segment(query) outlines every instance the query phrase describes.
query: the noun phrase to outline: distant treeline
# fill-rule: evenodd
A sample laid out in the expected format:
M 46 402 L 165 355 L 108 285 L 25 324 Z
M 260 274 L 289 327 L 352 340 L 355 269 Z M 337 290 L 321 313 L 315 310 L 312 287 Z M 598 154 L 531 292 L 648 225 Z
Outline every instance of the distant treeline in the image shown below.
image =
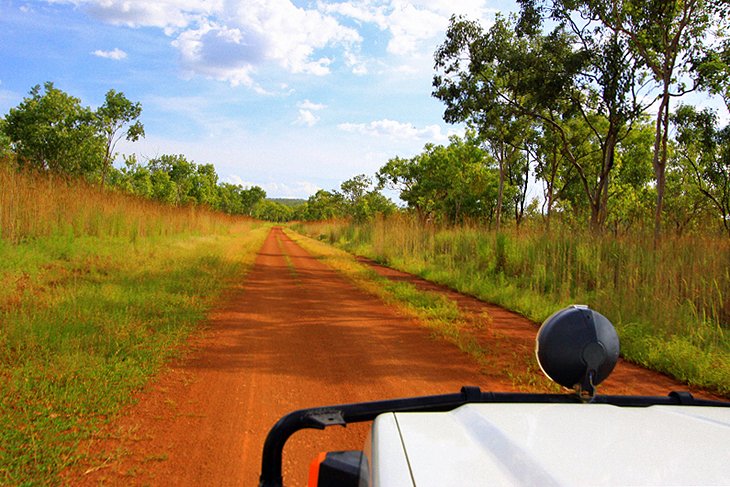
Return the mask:
M 240 185 L 221 182 L 212 164 L 196 164 L 182 155 L 163 155 L 143 162 L 138 161 L 136 156 L 125 157 L 122 167 L 112 165 L 117 158 L 116 145 L 123 138 L 134 142 L 145 135 L 144 128 L 139 119 L 142 111 L 141 105 L 131 101 L 122 93 L 111 90 L 106 94 L 104 103 L 96 110 L 83 106 L 80 100 L 56 88 L 51 81 L 32 88 L 26 98 L 0 121 L 0 156 L 5 161 L 13 161 L 20 169 L 50 172 L 69 177 L 80 177 L 104 187 L 116 188 L 143 197 L 179 206 L 197 204 L 230 214 L 254 216 L 267 193 L 257 185 L 246 189 Z
M 9 154 L 19 165 L 84 177 L 96 183 L 176 205 L 200 204 L 225 212 L 275 221 L 345 218 L 361 221 L 399 211 L 416 214 L 422 222 L 456 225 L 467 223 L 489 228 L 520 227 L 527 219 L 549 228 L 554 220 L 565 226 L 623 235 L 652 228 L 656 243 L 662 231 L 682 235 L 693 231 L 730 234 L 730 125 L 726 124 L 730 99 L 730 4 L 725 0 L 657 1 L 633 0 L 519 0 L 520 12 L 507 18 L 498 16 L 488 29 L 464 17 L 453 16 L 443 42 L 435 51 L 434 97 L 444 103 L 444 121 L 466 125 L 464 136 L 452 136 L 445 145 L 427 144 L 420 155 L 390 158 L 373 176 L 362 174 L 345 181 L 337 190 L 321 190 L 296 207 L 267 199 L 263 189 L 219 182 L 212 164 L 196 165 L 181 155 L 165 155 L 141 163 L 131 156 L 122 167 L 115 167 L 115 144 L 123 137 L 134 141 L 145 134 L 139 119 L 141 106 L 111 89 L 103 105 L 93 112 L 49 83 L 32 89 L 29 96 L 0 121 L 0 151 Z M 691 92 L 725 103 L 716 109 L 672 102 Z M 385 188 L 396 191 L 407 207 L 401 210 L 379 192 Z
M 123 164 L 113 165 L 119 156 L 114 150 L 121 138 L 134 142 L 146 134 L 140 119 L 142 108 L 140 104 L 131 101 L 122 93 L 110 90 L 106 95 L 104 104 L 95 110 L 82 105 L 80 100 L 56 88 L 51 81 L 32 88 L 25 99 L 0 120 L 0 159 L 5 164 L 13 164 L 22 170 L 32 170 L 85 179 L 94 184 L 177 206 L 200 205 L 229 214 L 248 216 L 269 221 L 314 220 L 347 217 L 363 220 L 377 213 L 390 213 L 396 210 L 395 205 L 372 188 L 372 180 L 363 174 L 343 183 L 340 191 L 320 191 L 306 200 L 284 200 L 268 199 L 265 191 L 259 186 L 248 187 L 220 181 L 213 164 L 196 164 L 181 154 L 163 155 L 141 162 L 135 155 L 123 157 Z

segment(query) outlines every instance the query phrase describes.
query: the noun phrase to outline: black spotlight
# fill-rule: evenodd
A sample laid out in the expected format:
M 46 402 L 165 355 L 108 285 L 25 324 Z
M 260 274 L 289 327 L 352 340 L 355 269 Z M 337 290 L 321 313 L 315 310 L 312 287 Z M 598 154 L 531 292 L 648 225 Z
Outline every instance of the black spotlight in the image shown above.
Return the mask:
M 536 355 L 541 369 L 553 381 L 565 387 L 578 389 L 581 395 L 594 396 L 596 386 L 606 379 L 616 365 L 619 355 L 619 339 L 614 327 L 607 318 L 586 306 L 572 305 L 555 313 L 546 320 L 539 329 L 536 340 Z

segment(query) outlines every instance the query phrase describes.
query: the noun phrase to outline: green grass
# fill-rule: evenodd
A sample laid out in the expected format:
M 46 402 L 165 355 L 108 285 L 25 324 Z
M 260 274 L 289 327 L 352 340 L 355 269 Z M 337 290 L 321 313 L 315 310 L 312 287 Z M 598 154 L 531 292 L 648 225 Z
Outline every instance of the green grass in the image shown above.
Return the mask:
M 730 397 L 730 239 L 698 236 L 665 239 L 657 250 L 650 237 L 639 233 L 621 238 L 608 235 L 596 237 L 574 228 L 555 229 L 550 235 L 538 229 L 507 230 L 499 234 L 472 227 L 440 228 L 422 224 L 415 219 L 403 216 L 359 225 L 337 222 L 296 226 L 297 230 L 361 255 L 500 305 L 540 322 L 557 310 L 569 304 L 587 304 L 604 314 L 616 325 L 622 344 L 622 355 L 629 360 L 670 375 L 685 382 Z
M 246 224 L 209 234 L 181 233 L 175 235 L 137 238 L 55 235 L 12 245 L 0 239 L 0 416 L 0 485 L 43 485 L 59 483 L 58 472 L 78 460 L 77 445 L 130 400 L 131 392 L 143 385 L 160 367 L 180 350 L 180 346 L 195 329 L 232 277 L 238 277 L 252 261 L 266 234 L 268 228 Z

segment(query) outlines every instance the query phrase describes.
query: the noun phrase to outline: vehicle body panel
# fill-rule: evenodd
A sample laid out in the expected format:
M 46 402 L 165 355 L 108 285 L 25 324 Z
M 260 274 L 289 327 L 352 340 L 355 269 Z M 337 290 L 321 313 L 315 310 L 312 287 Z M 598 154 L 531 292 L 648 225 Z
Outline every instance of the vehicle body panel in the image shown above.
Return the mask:
M 463 486 L 510 485 L 730 485 L 730 408 L 669 406 L 623 407 L 601 404 L 467 404 L 447 413 L 390 413 L 379 416 L 374 425 L 371 449 L 377 455 L 371 458 L 372 485 L 380 487 L 411 485 L 418 487 L 457 485 Z M 415 483 L 403 483 L 407 467 Z M 388 473 L 378 474 L 382 468 Z

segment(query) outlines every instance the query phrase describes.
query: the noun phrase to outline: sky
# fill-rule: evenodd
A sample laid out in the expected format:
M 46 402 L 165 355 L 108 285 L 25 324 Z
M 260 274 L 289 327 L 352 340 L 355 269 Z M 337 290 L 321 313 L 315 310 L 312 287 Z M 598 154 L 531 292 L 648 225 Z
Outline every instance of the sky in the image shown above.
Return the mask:
M 165 154 L 182 154 L 197 164 L 213 163 L 222 182 L 261 186 L 269 197 L 306 198 L 320 189 L 332 190 L 359 173 L 371 176 L 392 157 L 411 157 L 422 151 L 425 143 L 447 144 L 449 135 L 463 130 L 442 121 L 444 104 L 432 97 L 433 53 L 442 42 L 451 14 L 462 14 L 488 27 L 496 14 L 517 10 L 512 0 L 352 0 L 348 1 L 248 0 L 0 0 L 0 115 L 19 104 L 33 86 L 47 81 L 95 109 L 110 88 L 122 92 L 131 100 L 141 103 L 146 136 L 142 141 L 120 144 L 121 153 L 135 153 L 142 161 Z

